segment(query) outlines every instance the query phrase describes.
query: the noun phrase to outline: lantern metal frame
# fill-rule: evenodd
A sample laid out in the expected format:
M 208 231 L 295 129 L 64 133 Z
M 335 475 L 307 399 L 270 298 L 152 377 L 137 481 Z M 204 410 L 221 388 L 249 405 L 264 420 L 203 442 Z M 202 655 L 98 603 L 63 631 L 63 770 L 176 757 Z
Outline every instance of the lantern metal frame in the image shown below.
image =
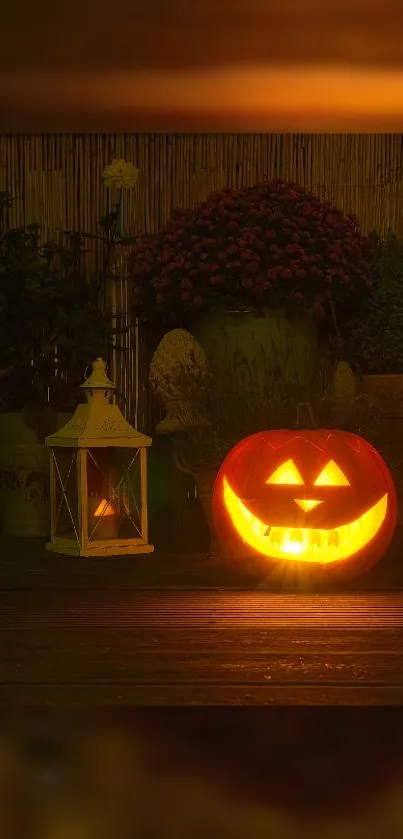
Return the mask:
M 153 552 L 154 546 L 148 543 L 147 470 L 147 450 L 152 443 L 152 439 L 133 428 L 123 416 L 118 406 L 109 402 L 116 388 L 106 375 L 106 365 L 102 358 L 94 360 L 92 373 L 82 386 L 86 396 L 86 403 L 78 405 L 73 416 L 63 428 L 46 438 L 45 443 L 50 449 L 50 477 L 51 537 L 45 548 L 52 552 L 85 557 L 95 556 L 144 554 Z M 129 467 L 139 458 L 140 464 L 140 486 L 139 499 L 135 499 L 132 487 L 131 491 L 139 517 L 139 526 L 135 525 L 126 509 L 125 513 L 139 534 L 135 537 L 92 538 L 97 526 L 89 534 L 88 462 L 91 457 L 110 489 L 108 503 L 118 499 L 118 491 L 123 479 L 115 487 L 103 472 L 91 452 L 95 449 L 118 449 L 134 452 Z M 74 537 L 57 534 L 58 515 L 64 500 L 69 514 Z M 68 498 L 68 482 L 74 462 L 76 473 L 77 526 Z M 64 484 L 56 453 L 62 449 L 72 451 L 71 463 Z M 61 489 L 61 499 L 57 505 L 57 493 Z M 100 513 L 99 522 L 104 517 Z M 136 507 L 139 500 L 140 510 Z

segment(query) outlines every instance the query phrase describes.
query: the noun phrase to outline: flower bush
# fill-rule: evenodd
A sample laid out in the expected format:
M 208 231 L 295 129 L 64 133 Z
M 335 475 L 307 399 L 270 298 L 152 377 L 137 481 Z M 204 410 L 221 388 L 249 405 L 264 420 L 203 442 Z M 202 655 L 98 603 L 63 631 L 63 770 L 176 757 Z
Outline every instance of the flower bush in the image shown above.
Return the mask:
M 320 317 L 329 312 L 329 301 L 333 301 L 339 316 L 348 315 L 366 296 L 372 277 L 375 253 L 371 240 L 361 235 L 356 219 L 343 213 L 296 184 L 275 180 L 242 189 L 225 189 L 211 193 L 208 200 L 190 211 L 177 210 L 168 224 L 151 239 L 136 248 L 132 255 L 130 269 L 133 280 L 134 306 L 136 312 L 172 325 L 184 325 L 196 314 L 216 303 L 259 308 L 282 307 L 312 310 Z
M 362 374 L 403 374 L 403 240 L 389 229 L 384 236 L 375 232 L 371 235 L 378 252 L 377 269 L 367 303 L 360 315 L 340 329 L 345 345 L 344 350 L 346 356 Z
M 132 163 L 119 159 L 106 166 L 103 172 L 104 187 L 114 191 L 115 204 L 112 204 L 112 195 L 108 195 L 108 212 L 98 219 L 97 232 L 60 231 L 54 241 L 43 242 L 40 227 L 34 223 L 24 228 L 13 229 L 5 220 L 14 200 L 8 193 L 0 191 L 0 411 L 47 410 L 50 405 L 58 409 L 70 409 L 76 405 L 77 388 L 81 383 L 86 366 L 98 355 L 108 357 L 113 347 L 120 348 L 118 335 L 127 331 L 127 325 L 115 323 L 108 298 L 108 287 L 118 280 L 122 249 L 133 246 L 138 237 L 121 235 L 121 207 L 123 190 L 134 189 L 138 183 L 139 171 Z M 90 240 L 97 242 L 99 262 L 96 271 L 89 271 L 84 259 Z

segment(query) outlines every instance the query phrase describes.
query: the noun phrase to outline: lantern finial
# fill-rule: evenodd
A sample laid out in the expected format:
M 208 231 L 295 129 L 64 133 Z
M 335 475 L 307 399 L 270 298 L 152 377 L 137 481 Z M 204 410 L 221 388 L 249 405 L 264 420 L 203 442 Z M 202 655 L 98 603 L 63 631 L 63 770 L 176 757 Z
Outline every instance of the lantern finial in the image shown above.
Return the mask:
M 116 390 L 116 386 L 114 384 L 108 377 L 106 371 L 106 362 L 99 356 L 92 364 L 92 373 L 80 387 L 87 390 L 99 389 L 112 391 Z

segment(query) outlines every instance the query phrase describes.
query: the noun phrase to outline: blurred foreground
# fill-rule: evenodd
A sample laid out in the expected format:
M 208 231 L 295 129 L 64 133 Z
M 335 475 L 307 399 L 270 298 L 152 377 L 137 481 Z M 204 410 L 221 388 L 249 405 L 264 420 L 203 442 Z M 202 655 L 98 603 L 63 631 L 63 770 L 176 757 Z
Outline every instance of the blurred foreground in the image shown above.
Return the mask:
M 373 839 L 400 839 L 403 833 L 403 712 L 398 709 L 223 709 L 140 711 L 126 716 L 104 716 L 97 719 L 57 715 L 28 715 L 24 720 L 9 717 L 0 734 L 0 836 L 4 839 L 175 839 L 214 839 L 222 836 L 240 839 L 269 835 L 279 839 Z

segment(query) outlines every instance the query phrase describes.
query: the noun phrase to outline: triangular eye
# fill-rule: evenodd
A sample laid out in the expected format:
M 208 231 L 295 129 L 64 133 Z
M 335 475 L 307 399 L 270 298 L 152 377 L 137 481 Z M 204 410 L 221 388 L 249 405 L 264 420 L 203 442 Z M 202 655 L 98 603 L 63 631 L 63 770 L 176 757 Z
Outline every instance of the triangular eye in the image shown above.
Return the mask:
M 284 463 L 267 479 L 266 484 L 289 485 L 303 485 L 304 482 L 297 468 L 291 459 Z
M 314 486 L 350 486 L 350 483 L 345 475 L 340 468 L 335 462 L 334 460 L 330 460 L 321 472 L 315 481 Z

